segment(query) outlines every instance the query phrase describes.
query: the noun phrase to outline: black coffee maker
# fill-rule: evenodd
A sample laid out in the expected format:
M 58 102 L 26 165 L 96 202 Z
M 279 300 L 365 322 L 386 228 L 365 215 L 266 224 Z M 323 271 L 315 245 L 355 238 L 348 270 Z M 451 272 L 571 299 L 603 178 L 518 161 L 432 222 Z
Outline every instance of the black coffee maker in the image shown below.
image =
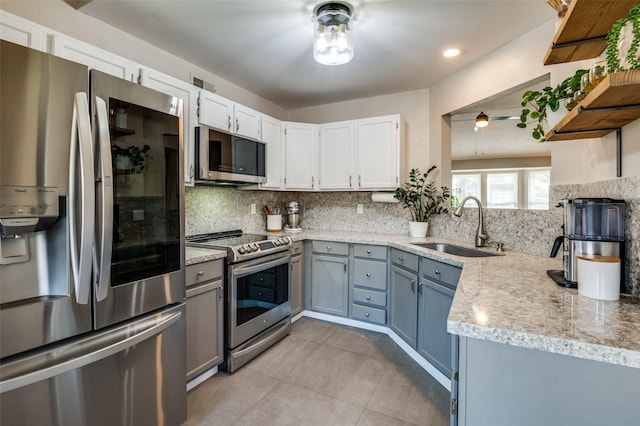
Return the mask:
M 625 201 L 606 198 L 575 198 L 561 201 L 558 205 L 564 207 L 564 235 L 557 237 L 552 248 L 550 257 L 555 257 L 562 245 L 564 270 L 547 270 L 548 275 L 561 286 L 572 288 L 576 288 L 578 284 L 578 278 L 577 257 L 583 255 L 595 255 L 616 257 L 621 259 L 621 281 L 620 288 L 621 292 L 625 292 L 624 277 L 624 227 Z

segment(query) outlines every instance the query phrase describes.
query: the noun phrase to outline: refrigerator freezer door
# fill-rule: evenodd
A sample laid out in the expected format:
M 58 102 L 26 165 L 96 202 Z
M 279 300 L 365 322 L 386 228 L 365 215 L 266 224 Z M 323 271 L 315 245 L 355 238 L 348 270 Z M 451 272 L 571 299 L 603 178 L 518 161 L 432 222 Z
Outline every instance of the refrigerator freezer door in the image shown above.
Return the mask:
M 23 243 L 18 251 L 5 250 L 14 236 L 0 237 L 3 256 L 10 256 L 10 262 L 0 262 L 0 359 L 9 356 L 90 331 L 92 327 L 90 290 L 91 266 L 92 218 L 85 219 L 86 209 L 93 213 L 93 160 L 91 156 L 91 137 L 87 98 L 89 69 L 85 66 L 4 41 L 0 41 L 0 163 L 0 221 L 38 222 L 34 229 L 22 229 L 18 237 Z M 78 170 L 77 179 L 70 179 L 70 170 Z M 72 215 L 79 219 L 77 226 L 71 219 Z M 78 197 L 69 196 L 74 190 Z M 12 201 L 19 194 L 18 202 Z M 72 246 L 75 256 L 71 256 Z
M 76 339 L 64 344 L 59 344 L 31 356 L 3 364 L 0 368 L 0 425 L 70 425 L 75 424 L 100 425 L 179 425 L 186 419 L 186 378 L 185 305 L 181 303 L 165 310 L 92 335 L 85 339 Z

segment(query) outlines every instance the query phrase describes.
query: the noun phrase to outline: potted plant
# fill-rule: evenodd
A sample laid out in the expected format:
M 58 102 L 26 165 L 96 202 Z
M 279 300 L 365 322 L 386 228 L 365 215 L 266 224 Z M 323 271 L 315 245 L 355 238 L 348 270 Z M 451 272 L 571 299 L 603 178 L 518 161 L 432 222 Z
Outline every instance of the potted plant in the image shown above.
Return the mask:
M 115 158 L 115 162 L 116 170 L 121 170 L 122 173 L 141 173 L 144 169 L 150 146 L 145 144 L 142 148 L 133 145 L 126 148 L 123 148 L 116 145 L 112 146 L 113 157 Z
M 549 111 L 555 112 L 559 110 L 561 101 L 573 99 L 575 94 L 580 90 L 580 83 L 582 75 L 589 71 L 580 69 L 572 76 L 568 77 L 561 83 L 553 88 L 549 86 L 545 87 L 539 91 L 527 91 L 523 94 L 521 104 L 523 108 L 521 114 L 519 123 L 517 123 L 517 127 L 525 129 L 528 124 L 534 124 L 532 132 L 532 137 L 541 142 L 545 142 L 545 132 L 543 126 L 543 122 L 547 119 L 547 115 Z M 533 123 L 526 123 L 529 118 L 533 120 Z
M 438 168 L 434 165 L 429 168 L 424 174 L 417 168 L 411 169 L 409 175 L 409 182 L 405 182 L 403 186 L 396 188 L 394 197 L 402 203 L 403 207 L 409 209 L 411 214 L 410 229 L 410 235 L 417 237 L 425 237 L 428 229 L 428 222 L 432 214 L 448 213 L 448 205 L 450 205 L 451 192 L 448 187 L 443 186 L 438 188 L 430 177 L 431 173 Z

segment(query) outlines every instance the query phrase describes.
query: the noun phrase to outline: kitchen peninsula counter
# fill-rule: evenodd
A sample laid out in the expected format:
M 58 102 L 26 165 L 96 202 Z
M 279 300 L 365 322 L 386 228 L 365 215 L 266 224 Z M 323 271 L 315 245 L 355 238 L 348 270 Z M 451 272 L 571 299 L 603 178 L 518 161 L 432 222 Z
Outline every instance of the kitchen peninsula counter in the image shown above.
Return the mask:
M 338 231 L 304 230 L 298 233 L 287 233 L 296 241 L 309 239 L 364 244 L 384 245 L 457 266 L 462 266 L 462 272 L 448 318 L 448 332 L 460 336 L 629 367 L 640 368 L 640 301 L 624 294 L 619 301 L 600 301 L 581 296 L 576 289 L 566 289 L 559 286 L 546 275 L 547 269 L 562 269 L 562 260 L 509 251 L 507 243 L 504 256 L 474 258 L 451 255 L 412 245 L 411 242 L 443 242 L 472 247 L 472 244 L 440 238 L 414 238 L 402 235 Z M 207 252 L 220 251 L 196 249 L 187 246 L 187 264 L 198 263 Z

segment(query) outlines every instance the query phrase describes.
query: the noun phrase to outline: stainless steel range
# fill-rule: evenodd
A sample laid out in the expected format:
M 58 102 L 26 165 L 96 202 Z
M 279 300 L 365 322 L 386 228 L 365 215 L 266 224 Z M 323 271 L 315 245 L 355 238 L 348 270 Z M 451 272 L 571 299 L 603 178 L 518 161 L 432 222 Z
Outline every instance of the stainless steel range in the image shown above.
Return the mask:
M 226 347 L 225 369 L 231 373 L 264 351 L 290 332 L 290 282 L 291 260 L 290 249 L 293 243 L 292 239 L 288 236 L 275 237 L 255 234 L 244 234 L 239 230 L 225 232 L 187 236 L 187 245 L 191 246 L 227 250 L 227 259 L 225 265 L 227 282 L 225 339 Z

